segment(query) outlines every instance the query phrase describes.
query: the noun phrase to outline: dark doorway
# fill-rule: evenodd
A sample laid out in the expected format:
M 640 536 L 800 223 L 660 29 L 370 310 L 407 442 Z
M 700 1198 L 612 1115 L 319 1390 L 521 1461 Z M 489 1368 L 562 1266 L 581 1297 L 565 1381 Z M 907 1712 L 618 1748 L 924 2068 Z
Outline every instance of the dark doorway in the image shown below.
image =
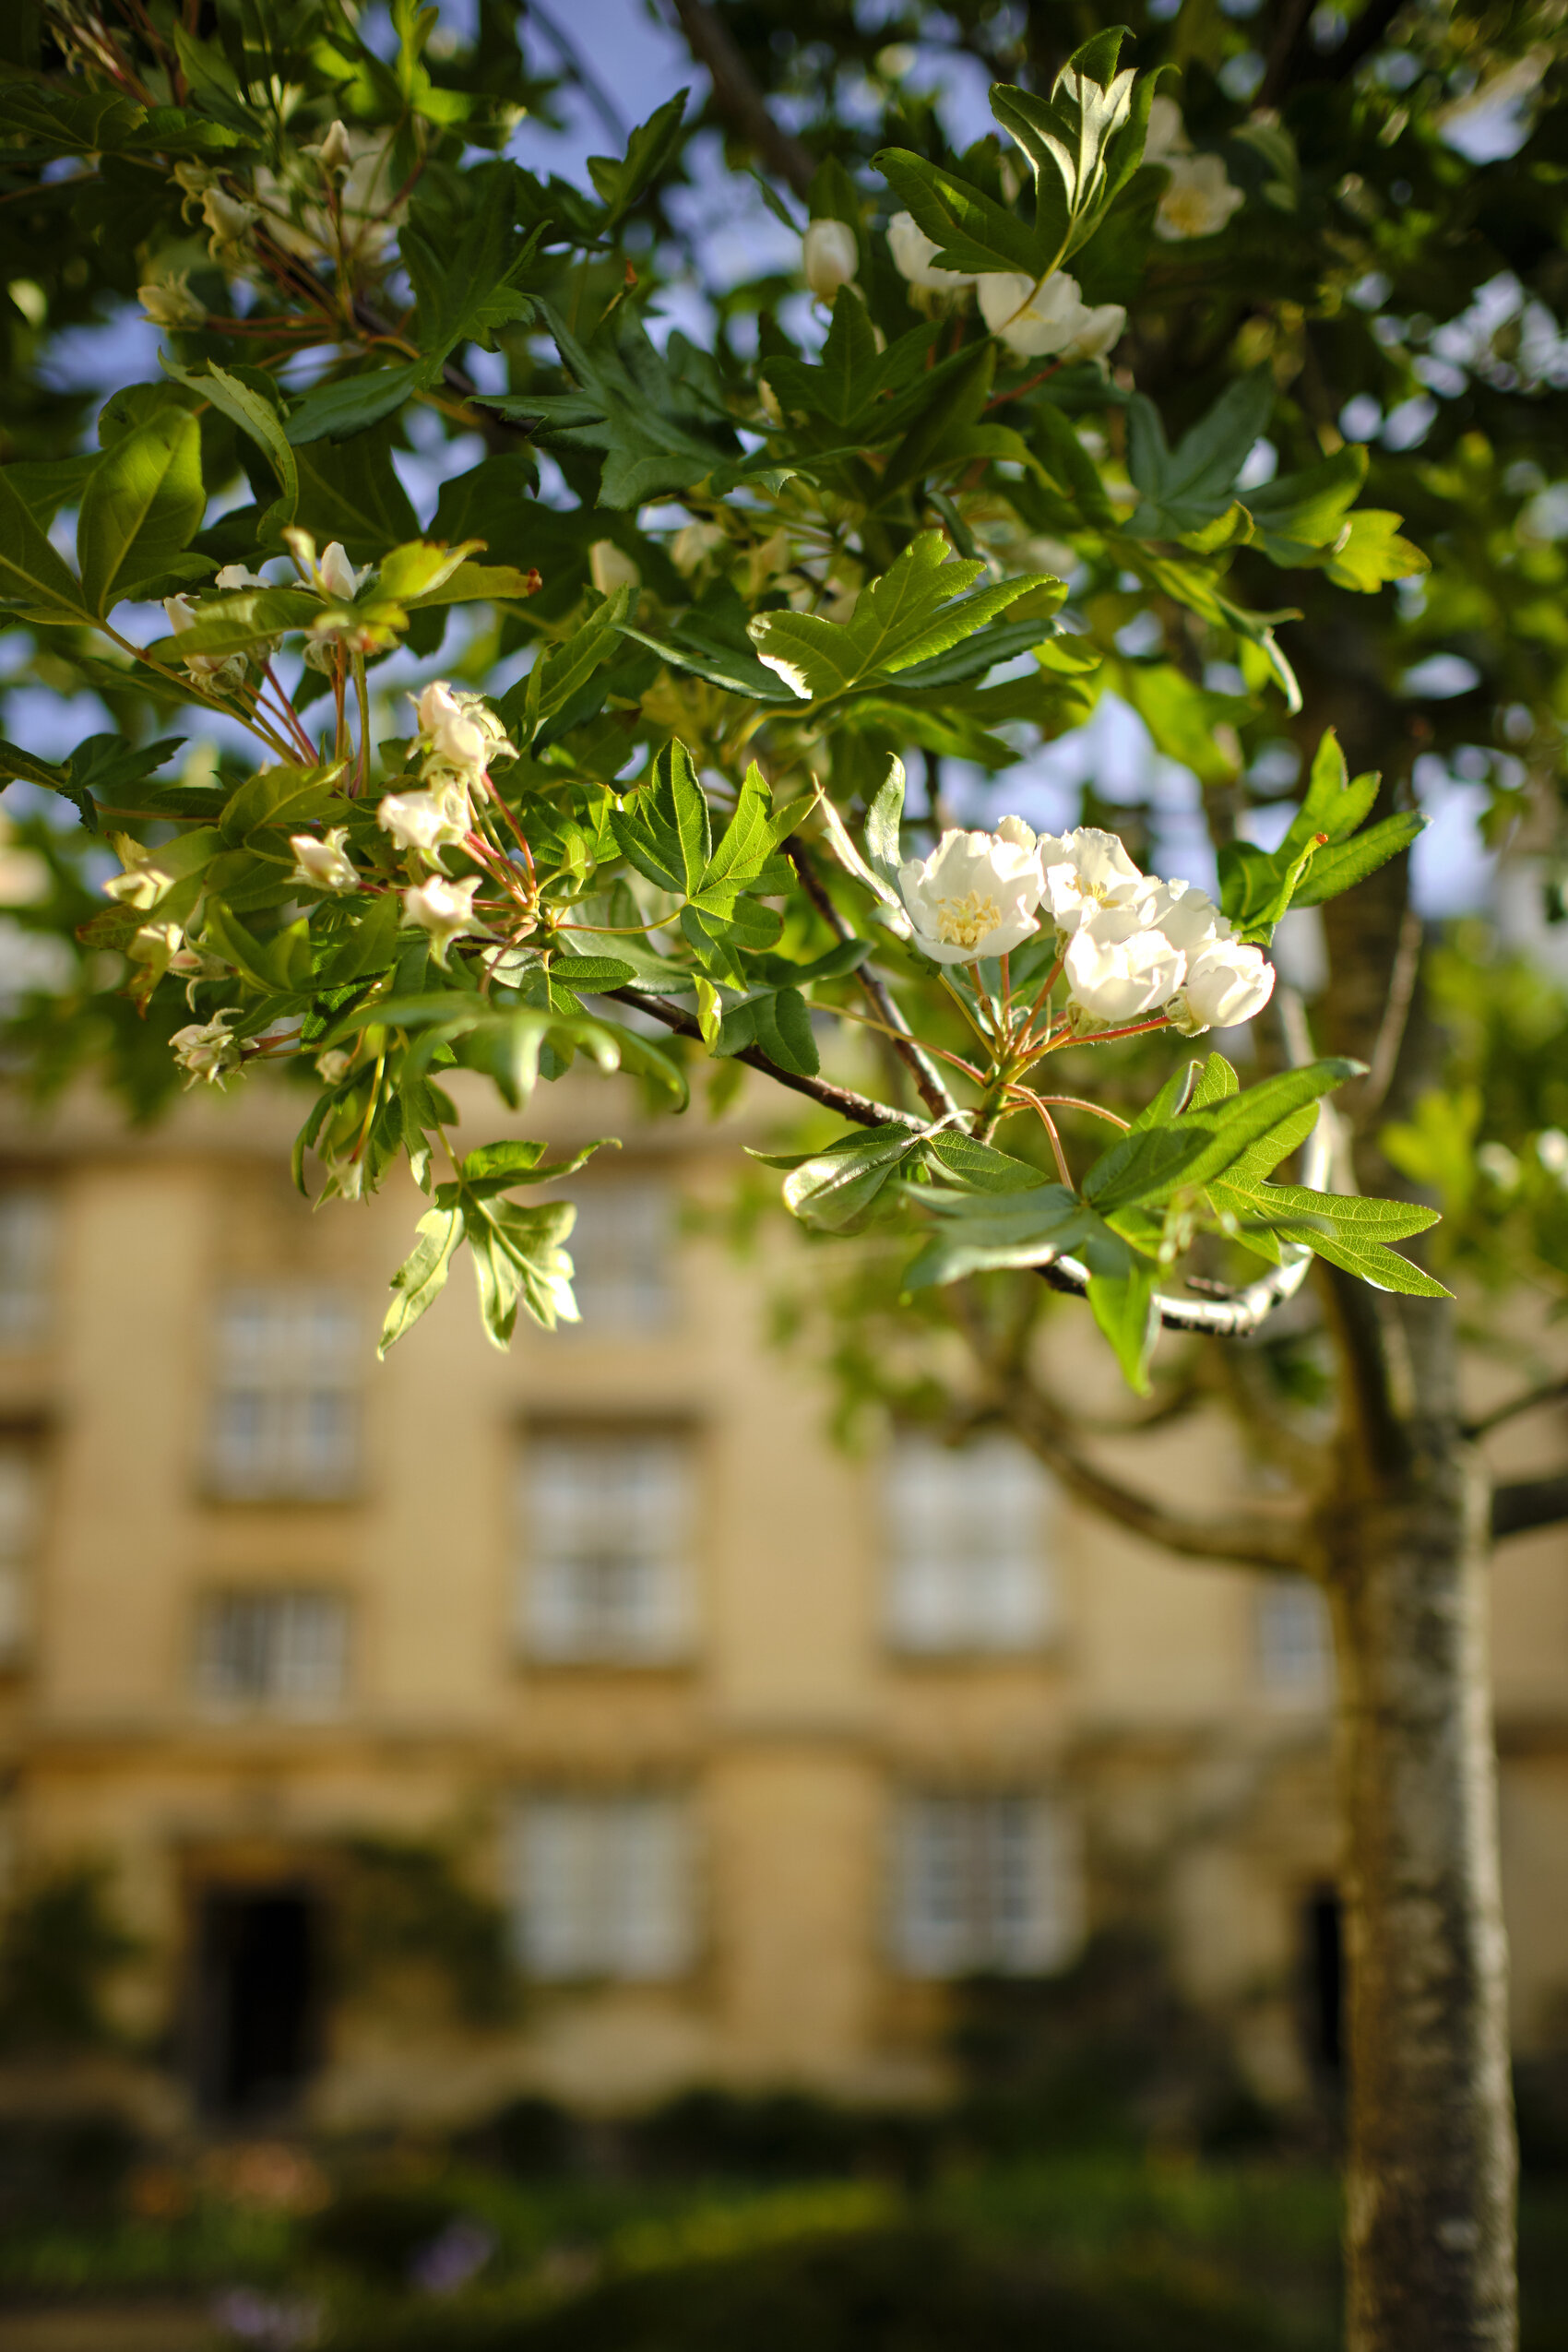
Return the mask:
M 320 1933 L 316 1901 L 307 1889 L 273 1887 L 263 1890 L 213 1890 L 202 1896 L 199 1918 L 195 2035 L 198 2094 L 208 2113 L 235 2120 L 260 2120 L 284 2114 L 295 2100 L 315 2062 Z
M 1337 2077 L 1342 2068 L 1344 1972 L 1341 1907 L 1336 1891 L 1329 1885 L 1313 1891 L 1303 1907 L 1302 1935 L 1304 2028 L 1309 2058 L 1318 2074 Z

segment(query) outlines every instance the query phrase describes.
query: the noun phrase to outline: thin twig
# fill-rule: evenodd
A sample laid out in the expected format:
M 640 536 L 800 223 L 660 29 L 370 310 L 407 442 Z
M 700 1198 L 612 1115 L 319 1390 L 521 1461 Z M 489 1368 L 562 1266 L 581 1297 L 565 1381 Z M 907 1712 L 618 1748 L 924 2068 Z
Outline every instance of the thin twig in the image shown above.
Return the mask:
M 1477 1440 L 1508 1420 L 1540 1407 L 1568 1398 L 1568 1376 L 1553 1379 L 1518 1396 L 1475 1420 L 1462 1425 L 1462 1434 L 1467 1440 Z

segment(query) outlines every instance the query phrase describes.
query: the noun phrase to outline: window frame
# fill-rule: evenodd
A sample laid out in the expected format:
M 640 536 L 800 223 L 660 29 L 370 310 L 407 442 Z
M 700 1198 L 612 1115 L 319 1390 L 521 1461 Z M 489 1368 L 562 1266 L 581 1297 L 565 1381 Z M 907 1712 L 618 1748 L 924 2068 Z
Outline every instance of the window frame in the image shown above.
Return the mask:
M 363 1325 L 360 1301 L 349 1283 L 286 1277 L 227 1281 L 212 1299 L 209 1327 L 210 1375 L 202 1440 L 200 1488 L 205 1500 L 226 1506 L 333 1507 L 362 1501 L 366 1479 L 363 1377 L 359 1355 Z M 261 1467 L 248 1475 L 243 1467 L 244 1441 L 232 1441 L 224 1424 L 226 1409 L 239 1399 L 260 1400 L 262 1434 L 253 1448 Z M 342 1416 L 342 1432 L 319 1446 L 327 1469 L 312 1475 L 310 1410 L 327 1397 Z M 336 1324 L 336 1335 L 323 1341 L 314 1360 L 311 1341 L 303 1346 L 264 1332 L 268 1310 L 276 1324 L 286 1328 L 286 1317 Z M 243 1301 L 261 1301 L 264 1335 L 250 1364 L 232 1336 Z M 224 1461 L 232 1443 L 233 1460 Z
M 892 1812 L 887 1947 L 896 1972 L 912 1981 L 950 1982 L 979 1975 L 1022 1978 L 1055 1976 L 1072 1964 L 1084 1942 L 1086 1903 L 1080 1818 L 1063 1791 L 1054 1783 L 978 1787 L 908 1784 L 896 1791 Z M 956 1829 L 961 1899 L 950 1922 L 917 1918 L 918 1902 L 928 1895 L 932 1876 L 932 1829 Z M 1028 1876 L 1011 1924 L 1006 1882 L 1021 1853 Z
M 879 1462 L 880 1577 L 879 1617 L 883 1645 L 901 1665 L 985 1664 L 1045 1656 L 1061 1641 L 1063 1617 L 1057 1549 L 1052 1538 L 1062 1498 L 1046 1472 L 1014 1438 L 993 1431 L 965 1446 L 948 1448 L 922 1429 L 897 1429 Z M 1007 1510 L 1031 1519 L 1027 1539 L 1020 1526 L 1003 1527 L 989 1557 L 980 1563 L 990 1585 L 963 1588 L 967 1563 L 926 1548 L 933 1522 L 939 1530 L 964 1510 L 961 1494 L 920 1505 L 909 1490 L 947 1460 L 972 1466 L 977 1484 L 984 1486 L 988 1459 L 992 1481 L 1000 1461 L 1021 1474 Z M 923 1607 L 932 1621 L 923 1633 L 917 1621 Z
M 683 1783 L 657 1781 L 607 1786 L 539 1785 L 516 1790 L 507 1828 L 506 1881 L 510 1940 L 518 1969 L 529 1982 L 542 1987 L 623 1986 L 630 1988 L 676 1985 L 689 1979 L 700 1964 L 702 1942 L 700 1827 L 695 1792 Z M 554 1930 L 555 1957 L 549 1956 L 532 1918 L 539 1900 L 537 1872 L 563 1862 L 576 1878 L 588 1918 Z M 662 1857 L 654 1850 L 653 1871 L 666 1872 L 666 1883 L 655 1891 L 652 1935 L 630 1917 L 628 1891 L 649 1883 L 631 1851 L 639 1815 L 666 1841 Z M 665 1949 L 636 1956 L 638 1935 L 656 1947 L 662 1933 Z M 540 1856 L 551 1835 L 557 1847 L 554 1859 L 541 1865 Z
M 190 1688 L 196 1712 L 208 1720 L 301 1727 L 341 1721 L 350 1705 L 355 1646 L 355 1596 L 342 1583 L 267 1583 L 236 1580 L 208 1583 L 196 1593 L 193 1615 Z M 332 1685 L 315 1693 L 289 1692 L 287 1664 L 278 1669 L 288 1645 L 288 1610 L 310 1605 L 321 1607 L 332 1630 L 324 1649 L 331 1654 Z M 240 1645 L 256 1634 L 258 1655 L 269 1648 L 273 1654 L 255 1687 L 223 1687 L 218 1678 L 224 1645 L 220 1612 L 251 1611 L 255 1621 L 249 1633 L 240 1632 Z M 281 1621 L 270 1633 L 265 1628 L 268 1612 Z
M 513 1642 L 518 1661 L 527 1668 L 547 1671 L 683 1672 L 695 1665 L 700 1643 L 707 1491 L 701 1425 L 683 1420 L 574 1417 L 568 1420 L 530 1420 L 520 1431 L 514 1457 Z M 550 1456 L 564 1470 L 575 1451 L 618 1451 L 624 1459 L 637 1448 L 666 1452 L 666 1469 L 671 1469 L 671 1533 L 662 1548 L 615 1561 L 607 1550 L 594 1556 L 587 1544 L 574 1551 L 567 1538 L 555 1534 L 553 1558 L 540 1535 L 552 1511 L 564 1517 L 564 1481 L 550 1501 Z M 601 1586 L 611 1586 L 616 1569 L 629 1569 L 619 1607 L 606 1590 L 572 1599 L 572 1572 L 590 1566 L 602 1570 Z M 587 1467 L 580 1475 L 579 1497 L 603 1501 L 608 1482 Z M 639 1638 L 635 1585 L 638 1569 L 647 1571 L 648 1588 L 641 1604 L 649 1630 Z M 618 1497 L 621 1516 L 637 1522 L 637 1504 L 629 1490 Z

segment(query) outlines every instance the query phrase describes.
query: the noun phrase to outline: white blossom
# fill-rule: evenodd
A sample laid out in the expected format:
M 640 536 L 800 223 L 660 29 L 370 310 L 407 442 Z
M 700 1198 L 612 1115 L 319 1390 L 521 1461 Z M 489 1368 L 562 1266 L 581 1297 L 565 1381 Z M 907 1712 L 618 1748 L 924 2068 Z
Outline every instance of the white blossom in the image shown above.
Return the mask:
M 353 149 L 346 127 L 340 120 L 334 120 L 320 143 L 304 146 L 301 151 L 316 161 L 325 174 L 348 173 L 354 160 Z
M 189 1074 L 187 1084 L 192 1086 L 199 1079 L 212 1085 L 241 1065 L 240 1044 L 228 1034 L 228 1025 L 235 1016 L 225 1009 L 206 1024 L 192 1024 L 173 1033 L 170 1040 L 176 1063 Z
M 811 221 L 802 239 L 802 267 L 809 290 L 820 301 L 831 305 L 840 288 L 853 280 L 858 265 L 858 246 L 855 232 L 848 223 L 837 220 L 824 219 Z
M 1125 308 L 1112 303 L 1092 308 L 1082 302 L 1077 281 L 1066 271 L 1057 270 L 1037 282 L 1024 273 L 987 273 L 977 279 L 979 304 L 987 325 L 1019 357 L 1034 357 L 1058 354 L 1064 358 L 1099 358 L 1112 346 L 1125 327 Z
M 887 229 L 887 241 L 892 257 L 901 275 L 914 287 L 922 291 L 945 293 L 961 290 L 975 283 L 974 275 L 932 266 L 932 258 L 940 247 L 921 230 L 910 213 L 903 210 L 894 216 Z
M 332 827 L 322 840 L 303 833 L 290 837 L 290 847 L 295 857 L 295 868 L 289 880 L 336 892 L 354 891 L 359 886 L 358 873 L 344 849 L 348 826 Z
M 1189 956 L 1183 986 L 1173 994 L 1170 1008 L 1172 1025 L 1182 1035 L 1195 1036 L 1214 1027 L 1233 1027 L 1255 1017 L 1272 997 L 1276 971 L 1258 947 L 1218 937 Z
M 251 588 L 265 588 L 268 584 L 261 575 L 253 572 L 242 564 L 232 564 L 220 568 L 215 576 L 214 585 L 218 589 L 227 592 L 237 592 Z
M 1568 1187 L 1568 1135 L 1561 1129 L 1553 1127 L 1540 1131 L 1535 1138 L 1535 1154 L 1542 1169 Z
M 1170 179 L 1158 205 L 1154 224 L 1156 235 L 1167 241 L 1183 241 L 1214 235 L 1224 228 L 1234 211 L 1244 203 L 1244 195 L 1229 182 L 1222 160 L 1215 155 L 1172 156 L 1162 159 Z
M 637 564 L 612 540 L 605 540 L 594 542 L 589 551 L 589 570 L 592 585 L 600 595 L 609 597 L 624 587 L 635 588 L 640 585 L 641 575 Z
M 1476 1154 L 1477 1164 L 1496 1188 L 1503 1192 L 1511 1192 L 1517 1188 L 1522 1172 L 1520 1163 L 1515 1153 L 1503 1143 L 1494 1139 L 1481 1144 Z
M 1043 876 L 1043 899 L 1061 933 L 1072 934 L 1085 917 L 1098 909 L 1139 909 L 1138 921 L 1146 923 L 1154 885 L 1141 873 L 1116 835 L 1097 827 L 1079 827 L 1062 837 L 1041 836 L 1037 849 Z
M 1215 941 L 1230 941 L 1235 928 L 1207 894 L 1185 880 L 1176 879 L 1156 883 L 1146 903 L 1146 920 L 1189 956 Z
M 208 251 L 214 260 L 232 263 L 237 256 L 238 249 L 261 214 L 259 206 L 232 196 L 217 184 L 208 185 L 200 196 L 203 218 L 211 233 Z
M 403 851 L 417 850 L 428 856 L 442 845 L 461 843 L 472 826 L 472 813 L 465 792 L 455 787 L 443 790 L 425 789 L 403 794 L 388 793 L 383 796 L 377 807 L 377 823 Z
M 1146 163 L 1163 161 L 1171 156 L 1190 152 L 1190 145 L 1178 102 L 1168 97 L 1156 95 L 1150 105 L 1143 159 Z
M 415 698 L 421 738 L 429 747 L 432 762 L 426 777 L 447 777 L 468 789 L 498 755 L 515 759 L 518 755 L 500 719 L 476 693 L 452 688 L 446 681 L 435 681 Z
M 178 271 L 137 287 L 137 292 L 143 313 L 154 325 L 172 329 L 196 329 L 204 326 L 208 315 L 207 303 L 189 291 L 188 271 Z
M 316 1055 L 315 1064 L 317 1074 L 329 1085 L 339 1085 L 352 1067 L 354 1052 L 349 1048 L 334 1048 L 327 1050 Z
M 431 934 L 436 961 L 445 967 L 448 948 L 455 938 L 464 934 L 491 936 L 485 925 L 473 912 L 472 900 L 481 880 L 477 875 L 457 883 L 438 875 L 403 891 L 403 925 L 422 928 Z
M 928 859 L 906 861 L 899 869 L 899 887 L 913 926 L 914 944 L 933 961 L 943 964 L 968 963 L 1006 954 L 1039 929 L 1035 911 L 1041 897 L 1041 874 L 1031 831 L 1019 818 L 1004 818 L 996 832 L 950 830 L 944 834 L 935 851 Z
M 323 552 L 318 564 L 321 582 L 327 593 L 341 601 L 352 600 L 363 580 L 369 576 L 369 566 L 358 571 L 350 562 L 341 542 L 332 541 Z
M 1173 996 L 1183 977 L 1185 957 L 1162 933 L 1144 922 L 1137 905 L 1097 907 L 1084 914 L 1064 952 L 1064 970 L 1074 1008 L 1091 1021 L 1118 1025 L 1134 1021 L 1158 1008 Z

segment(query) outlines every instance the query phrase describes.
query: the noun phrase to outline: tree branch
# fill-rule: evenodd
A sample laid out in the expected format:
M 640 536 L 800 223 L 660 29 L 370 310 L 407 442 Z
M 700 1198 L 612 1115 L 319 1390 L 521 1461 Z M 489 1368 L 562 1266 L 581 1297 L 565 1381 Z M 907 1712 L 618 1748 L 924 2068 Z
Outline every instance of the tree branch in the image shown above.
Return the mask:
M 870 1098 L 817 1076 L 790 1072 L 772 1063 L 759 1049 L 750 1046 L 729 1057 L 754 1069 L 852 1123 L 868 1127 L 893 1124 L 921 1134 L 925 1123 L 910 1114 L 882 1104 Z M 702 1042 L 701 1027 L 694 1016 L 666 1000 L 626 988 L 603 991 L 605 998 L 637 1007 L 674 1032 Z
M 1493 1490 L 1491 1532 L 1494 1540 L 1568 1521 L 1568 1473 L 1538 1479 L 1511 1482 Z
M 1130 1532 L 1181 1556 L 1276 1572 L 1301 1573 L 1305 1563 L 1304 1519 L 1295 1524 L 1246 1512 L 1200 1518 L 1174 1511 L 1106 1474 L 1081 1451 L 1032 1383 L 1016 1378 L 992 1389 L 991 1401 L 1011 1428 L 1070 1493 Z
M 1568 1375 L 1547 1382 L 1511 1399 L 1474 1420 L 1463 1425 L 1462 1433 L 1467 1440 L 1476 1440 L 1510 1420 L 1542 1406 L 1568 1398 Z
M 909 1025 L 880 976 L 863 966 L 856 976 L 875 1015 L 891 1032 L 888 1042 L 909 1072 L 919 1094 L 934 1118 L 951 1115 L 958 1106 L 932 1063 L 914 1038 Z M 834 903 L 804 845 L 793 837 L 785 844 L 785 852 L 797 870 L 808 897 L 840 942 L 854 935 Z
M 714 108 L 761 157 L 775 174 L 785 180 L 799 196 L 806 197 L 815 167 L 808 149 L 775 121 L 730 31 L 706 0 L 673 0 L 673 6 L 691 54 L 710 73 Z

